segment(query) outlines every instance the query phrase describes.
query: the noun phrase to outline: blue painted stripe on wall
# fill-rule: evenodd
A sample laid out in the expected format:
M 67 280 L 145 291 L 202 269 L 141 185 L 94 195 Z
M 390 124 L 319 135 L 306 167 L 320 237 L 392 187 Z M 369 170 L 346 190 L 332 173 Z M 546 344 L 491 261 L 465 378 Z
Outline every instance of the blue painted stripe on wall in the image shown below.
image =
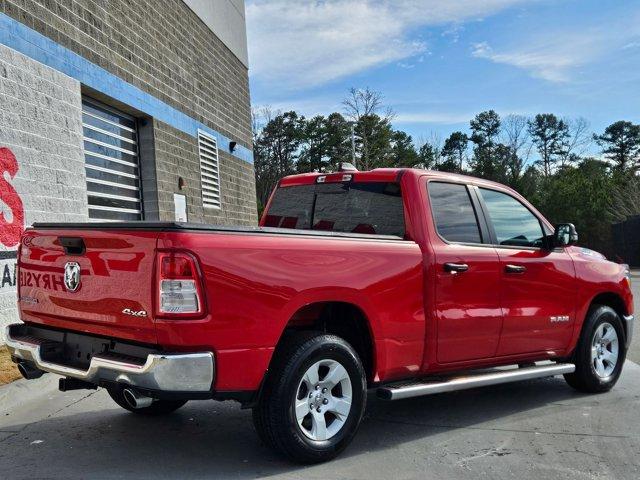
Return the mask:
M 136 109 L 196 138 L 198 130 L 205 131 L 216 138 L 219 148 L 228 152 L 231 139 L 201 123 L 140 89 L 132 85 L 32 29 L 4 14 L 0 13 L 0 43 L 73 78 L 87 86 Z M 232 155 L 249 163 L 253 163 L 252 151 L 238 144 Z

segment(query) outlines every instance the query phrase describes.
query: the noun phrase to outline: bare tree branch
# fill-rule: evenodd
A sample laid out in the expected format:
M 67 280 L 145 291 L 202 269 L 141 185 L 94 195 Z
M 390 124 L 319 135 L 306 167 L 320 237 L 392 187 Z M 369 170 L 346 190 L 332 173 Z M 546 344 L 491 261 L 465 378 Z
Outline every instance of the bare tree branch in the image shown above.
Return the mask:
M 611 197 L 609 205 L 607 210 L 613 221 L 618 222 L 624 221 L 629 217 L 640 215 L 640 177 L 633 176 L 628 179 L 626 184 L 619 185 L 610 192 Z
M 342 103 L 344 111 L 346 116 L 353 121 L 358 122 L 364 117 L 372 115 L 379 114 L 383 107 L 384 96 L 380 92 L 372 90 L 368 87 L 361 89 L 357 89 L 352 87 L 347 96 Z M 391 120 L 395 117 L 395 113 L 391 107 L 384 107 L 384 113 L 380 116 L 387 120 Z
M 510 148 L 513 152 L 524 160 L 528 160 L 532 147 L 531 141 L 528 130 L 527 125 L 528 120 L 526 116 L 513 114 L 503 118 L 501 124 L 501 130 L 502 142 Z
M 358 89 L 352 87 L 343 101 L 342 104 L 345 115 L 355 124 L 354 131 L 357 138 L 358 149 L 357 162 L 358 166 L 362 168 L 369 169 L 376 161 L 372 152 L 374 149 L 370 138 L 371 134 L 371 125 L 376 124 L 385 123 L 390 124 L 395 115 L 394 111 L 389 107 L 383 105 L 384 96 L 379 92 L 368 88 Z
M 583 117 L 579 117 L 574 119 L 564 119 L 564 120 L 568 127 L 569 135 L 563 154 L 560 159 L 560 164 L 563 166 L 582 156 L 589 148 L 593 141 L 593 136 L 590 130 L 590 123 Z

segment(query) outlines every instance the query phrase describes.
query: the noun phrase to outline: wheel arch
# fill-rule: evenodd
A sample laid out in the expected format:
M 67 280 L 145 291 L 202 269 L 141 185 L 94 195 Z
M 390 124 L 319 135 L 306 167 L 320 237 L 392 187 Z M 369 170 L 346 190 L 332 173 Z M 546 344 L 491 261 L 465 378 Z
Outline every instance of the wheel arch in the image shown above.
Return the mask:
M 591 301 L 589 305 L 589 309 L 595 305 L 603 305 L 608 306 L 614 309 L 621 317 L 629 314 L 627 307 L 623 298 L 619 294 L 612 292 L 603 292 L 596 295 Z
M 274 361 L 274 358 L 287 335 L 297 331 L 310 331 L 315 330 L 338 336 L 348 342 L 356 351 L 362 360 L 368 381 L 372 381 L 376 376 L 376 372 L 379 367 L 379 353 L 376 348 L 374 327 L 370 318 L 362 307 L 354 303 L 342 300 L 321 300 L 301 306 L 291 315 L 276 345 L 270 364 Z
M 579 318 L 581 319 L 580 328 L 576 329 L 574 349 L 582 333 L 586 320 L 588 314 L 595 305 L 607 306 L 613 309 L 621 318 L 629 314 L 626 304 L 622 296 L 615 292 L 609 291 L 603 291 L 605 292 L 600 292 L 593 296 L 588 304 L 583 309 Z M 621 321 L 626 339 L 629 335 L 627 322 Z

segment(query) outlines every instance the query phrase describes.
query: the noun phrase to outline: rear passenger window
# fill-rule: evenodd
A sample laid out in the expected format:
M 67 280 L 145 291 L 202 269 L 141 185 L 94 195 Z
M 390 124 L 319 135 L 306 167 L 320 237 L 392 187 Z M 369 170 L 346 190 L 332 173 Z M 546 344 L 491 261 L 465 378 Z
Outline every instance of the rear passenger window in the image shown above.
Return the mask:
M 271 204 L 265 220 L 265 226 L 274 227 L 296 229 L 309 229 L 311 220 L 314 198 L 314 186 L 294 186 L 277 189 Z
M 542 247 L 544 235 L 539 219 L 519 201 L 511 196 L 497 191 L 481 188 L 480 191 L 487 209 L 496 234 L 498 244 L 508 246 Z
M 314 212 L 312 229 L 352 233 L 393 235 L 403 237 L 405 233 L 404 215 L 402 198 L 399 183 L 363 183 L 346 184 L 327 184 L 318 186 Z
M 331 183 L 277 188 L 265 220 L 264 226 L 295 229 L 305 229 L 363 234 L 405 236 L 404 210 L 401 189 L 399 183 L 363 182 Z
M 432 211 L 437 230 L 440 236 L 449 242 L 472 243 L 483 243 L 476 215 L 467 187 L 464 185 L 439 182 L 429 182 L 428 189 Z

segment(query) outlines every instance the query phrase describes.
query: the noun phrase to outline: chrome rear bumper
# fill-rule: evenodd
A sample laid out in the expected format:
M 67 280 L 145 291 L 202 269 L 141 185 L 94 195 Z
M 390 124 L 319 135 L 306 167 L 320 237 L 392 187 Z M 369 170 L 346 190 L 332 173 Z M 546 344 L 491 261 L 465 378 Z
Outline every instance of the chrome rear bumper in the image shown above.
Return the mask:
M 27 362 L 39 370 L 73 378 L 97 385 L 104 382 L 116 382 L 143 389 L 167 392 L 204 393 L 212 391 L 215 372 L 214 353 L 205 352 L 182 354 L 150 354 L 140 363 L 119 355 L 102 354 L 94 355 L 91 359 L 88 369 L 84 370 L 43 360 L 41 347 L 49 341 L 27 335 L 24 324 L 11 324 L 6 329 L 6 343 L 12 355 L 18 360 Z

